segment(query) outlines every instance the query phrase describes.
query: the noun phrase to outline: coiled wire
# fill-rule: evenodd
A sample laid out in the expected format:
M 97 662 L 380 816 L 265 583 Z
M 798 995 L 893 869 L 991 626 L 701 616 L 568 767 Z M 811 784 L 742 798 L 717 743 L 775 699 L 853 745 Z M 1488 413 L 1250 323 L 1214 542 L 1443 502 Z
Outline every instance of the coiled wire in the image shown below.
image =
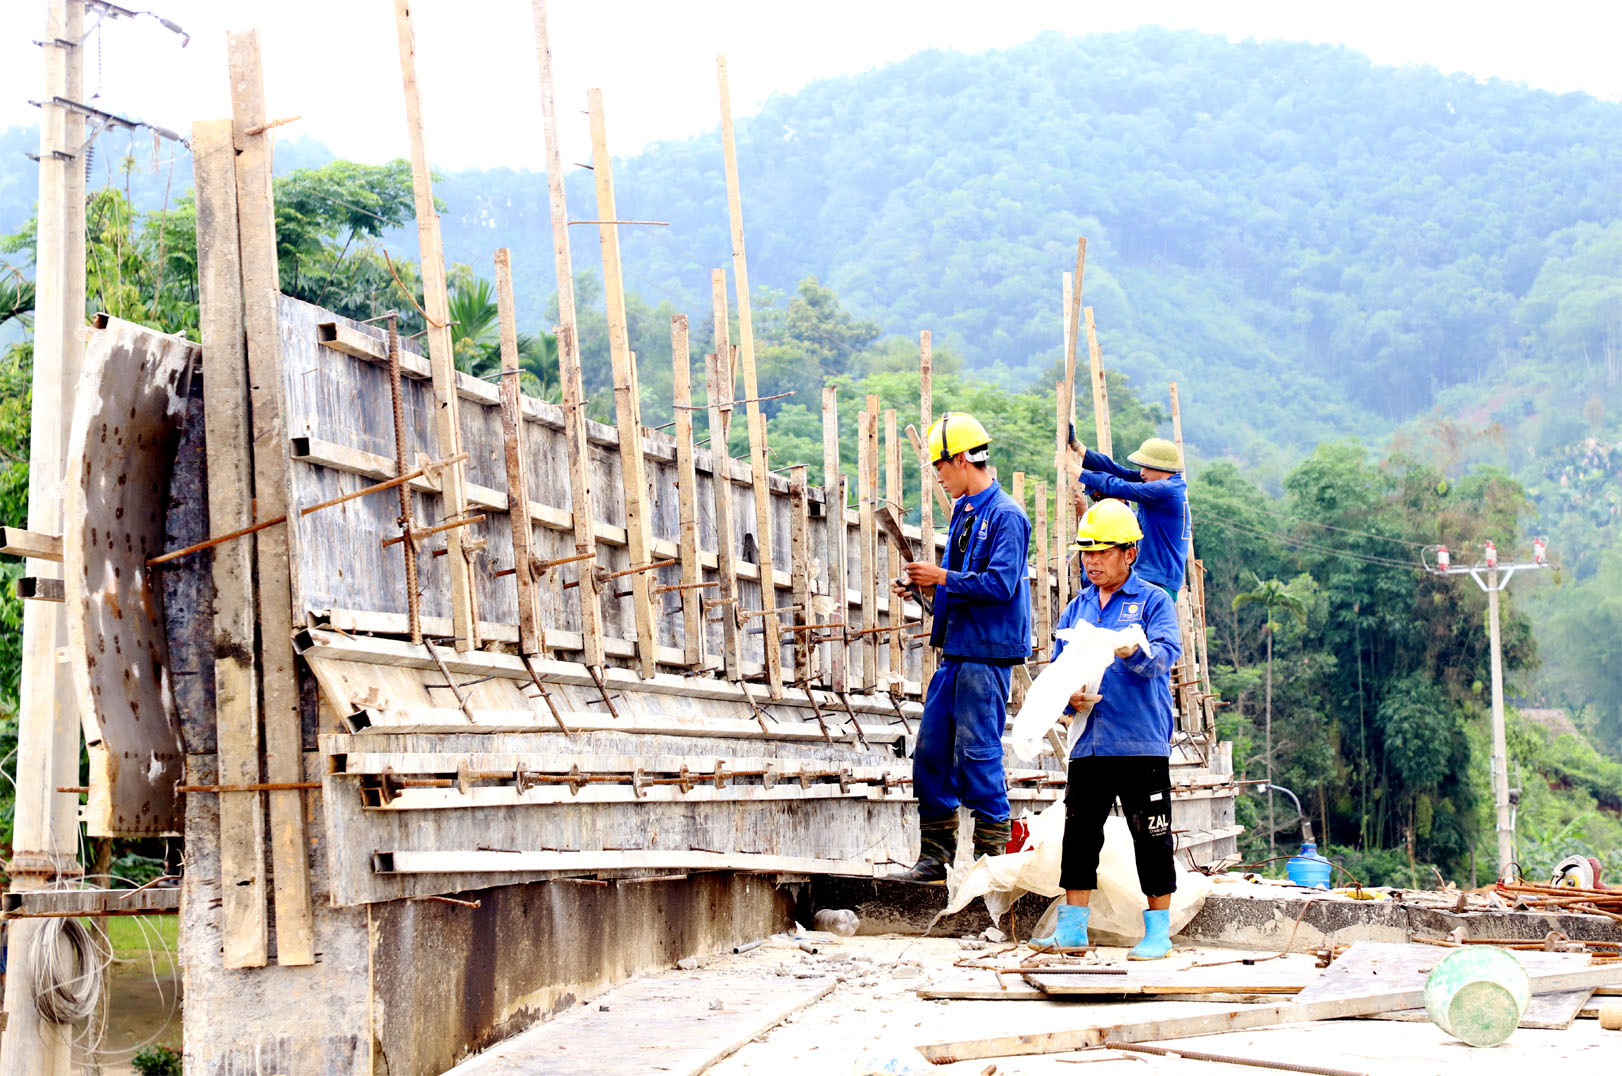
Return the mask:
M 32 975 L 32 992 L 36 1009 L 44 1020 L 57 1024 L 72 1024 L 90 1017 L 95 1011 L 103 989 L 105 970 L 113 958 L 106 942 L 87 928 L 79 919 L 70 917 L 44 918 L 34 930 L 29 945 L 29 965 Z

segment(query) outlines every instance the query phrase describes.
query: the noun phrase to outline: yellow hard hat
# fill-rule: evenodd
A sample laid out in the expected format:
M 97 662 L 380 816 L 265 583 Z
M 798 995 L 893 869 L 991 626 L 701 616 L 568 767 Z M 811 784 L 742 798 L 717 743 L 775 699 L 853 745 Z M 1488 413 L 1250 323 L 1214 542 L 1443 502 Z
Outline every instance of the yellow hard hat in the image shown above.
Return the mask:
M 929 428 L 927 441 L 930 463 L 942 462 L 964 452 L 971 463 L 985 463 L 989 456 L 988 447 L 990 438 L 984 427 L 969 414 L 960 412 L 946 412 Z
M 1134 543 L 1142 539 L 1143 534 L 1136 515 L 1123 501 L 1109 499 L 1099 501 L 1090 507 L 1079 523 L 1075 541 L 1069 548 L 1073 550 L 1096 551 Z
M 1182 455 L 1175 443 L 1167 439 L 1156 437 L 1152 437 L 1145 440 L 1137 451 L 1128 456 L 1129 461 L 1140 466 L 1173 473 L 1180 473 L 1185 469 Z

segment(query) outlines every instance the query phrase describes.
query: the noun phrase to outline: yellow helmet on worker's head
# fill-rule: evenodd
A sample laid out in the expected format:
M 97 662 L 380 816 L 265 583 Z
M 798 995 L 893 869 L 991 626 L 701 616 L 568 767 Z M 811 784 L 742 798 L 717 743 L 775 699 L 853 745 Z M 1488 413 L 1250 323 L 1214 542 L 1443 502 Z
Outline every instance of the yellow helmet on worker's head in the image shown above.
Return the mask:
M 982 464 L 988 460 L 990 438 L 984 427 L 973 416 L 960 412 L 946 412 L 929 429 L 927 443 L 930 463 L 943 462 L 961 453 L 965 454 L 968 462 Z
M 1138 518 L 1123 501 L 1108 499 L 1096 502 L 1088 510 L 1079 523 L 1075 541 L 1069 548 L 1073 550 L 1097 551 L 1119 546 L 1131 545 L 1142 539 L 1143 535 Z
M 1170 473 L 1181 473 L 1184 469 L 1184 462 L 1182 454 L 1175 443 L 1167 439 L 1156 437 L 1152 437 L 1145 440 L 1137 451 L 1128 456 L 1129 461 L 1145 467 Z

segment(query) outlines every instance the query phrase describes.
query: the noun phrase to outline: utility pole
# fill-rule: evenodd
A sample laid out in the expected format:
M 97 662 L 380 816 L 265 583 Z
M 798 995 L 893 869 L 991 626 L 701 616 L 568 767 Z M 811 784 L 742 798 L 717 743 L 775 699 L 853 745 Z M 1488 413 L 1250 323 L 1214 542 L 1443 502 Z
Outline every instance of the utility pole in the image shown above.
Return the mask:
M 1496 547 L 1491 541 L 1486 541 L 1483 563 L 1452 567 L 1446 546 L 1436 546 L 1437 564 L 1429 569 L 1433 574 L 1444 575 L 1468 574 L 1488 596 L 1490 657 L 1491 661 L 1491 709 L 1493 748 L 1491 763 L 1496 819 L 1495 825 L 1498 857 L 1497 871 L 1499 880 L 1507 878 L 1515 863 L 1513 807 L 1509 786 L 1506 730 L 1503 697 L 1499 596 L 1517 571 L 1547 568 L 1545 538 L 1533 539 L 1533 562 L 1499 566 Z
M 41 112 L 28 528 L 50 534 L 62 533 L 62 484 L 67 431 L 82 354 L 80 335 L 85 313 L 83 114 L 59 103 L 82 99 L 84 0 L 50 0 L 43 42 L 45 78 Z M 18 738 L 14 852 L 10 870 L 12 891 L 41 889 L 79 878 L 77 796 L 56 789 L 78 784 L 79 720 L 66 665 L 57 663 L 57 650 L 67 642 L 55 602 L 25 601 Z M 8 922 L 9 966 L 4 997 L 8 1021 L 0 1047 L 0 1076 L 64 1076 L 71 1071 L 71 1026 L 45 1021 L 33 1002 L 33 942 L 47 920 Z M 60 576 L 60 565 L 29 559 L 29 574 Z

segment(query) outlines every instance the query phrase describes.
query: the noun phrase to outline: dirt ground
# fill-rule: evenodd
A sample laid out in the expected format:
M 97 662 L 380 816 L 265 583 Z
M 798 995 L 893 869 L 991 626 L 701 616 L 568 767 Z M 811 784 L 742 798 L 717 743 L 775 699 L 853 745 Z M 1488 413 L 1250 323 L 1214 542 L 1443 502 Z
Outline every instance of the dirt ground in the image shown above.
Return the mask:
M 109 1005 L 105 1030 L 96 1051 L 81 1050 L 79 1060 L 85 1072 L 99 1072 L 108 1076 L 133 1076 L 130 1060 L 136 1052 L 151 1042 L 179 1048 L 182 1040 L 179 998 L 179 970 L 175 955 L 177 920 L 175 916 L 153 917 L 119 917 L 106 919 L 116 959 L 107 972 L 107 994 Z
M 1228 1003 L 1165 1001 L 944 1001 L 919 998 L 920 986 L 961 981 L 968 973 L 952 966 L 955 961 L 982 958 L 1006 946 L 958 939 L 923 939 L 896 935 L 846 938 L 810 933 L 802 937 L 819 951 L 810 955 L 786 939 L 772 939 L 748 953 L 713 957 L 704 967 L 749 969 L 792 975 L 819 972 L 841 978 L 834 991 L 709 1069 L 712 1076 L 776 1076 L 804 1072 L 858 1076 L 869 1072 L 1008 1076 L 1085 1073 L 1193 1074 L 1241 1071 L 1188 1060 L 1102 1050 L 1022 1057 L 999 1057 L 932 1067 L 915 1049 L 920 1044 L 1183 1016 L 1232 1008 Z M 1491 1049 L 1475 1049 L 1458 1042 L 1432 1024 L 1368 1020 L 1343 1020 L 1222 1034 L 1155 1044 L 1278 1062 L 1324 1066 L 1379 1076 L 1439 1076 L 1467 1069 L 1472 1076 L 1525 1075 L 1555 1064 L 1561 1071 L 1612 1072 L 1622 1051 L 1622 1032 L 1602 1032 L 1596 1019 L 1579 1019 L 1565 1031 L 1518 1030 L 1506 1043 Z M 1179 947 L 1165 963 L 1166 968 L 1259 953 Z M 1100 950 L 1103 963 L 1124 962 L 1125 950 Z M 1293 955 L 1284 959 L 1313 965 L 1312 957 Z

